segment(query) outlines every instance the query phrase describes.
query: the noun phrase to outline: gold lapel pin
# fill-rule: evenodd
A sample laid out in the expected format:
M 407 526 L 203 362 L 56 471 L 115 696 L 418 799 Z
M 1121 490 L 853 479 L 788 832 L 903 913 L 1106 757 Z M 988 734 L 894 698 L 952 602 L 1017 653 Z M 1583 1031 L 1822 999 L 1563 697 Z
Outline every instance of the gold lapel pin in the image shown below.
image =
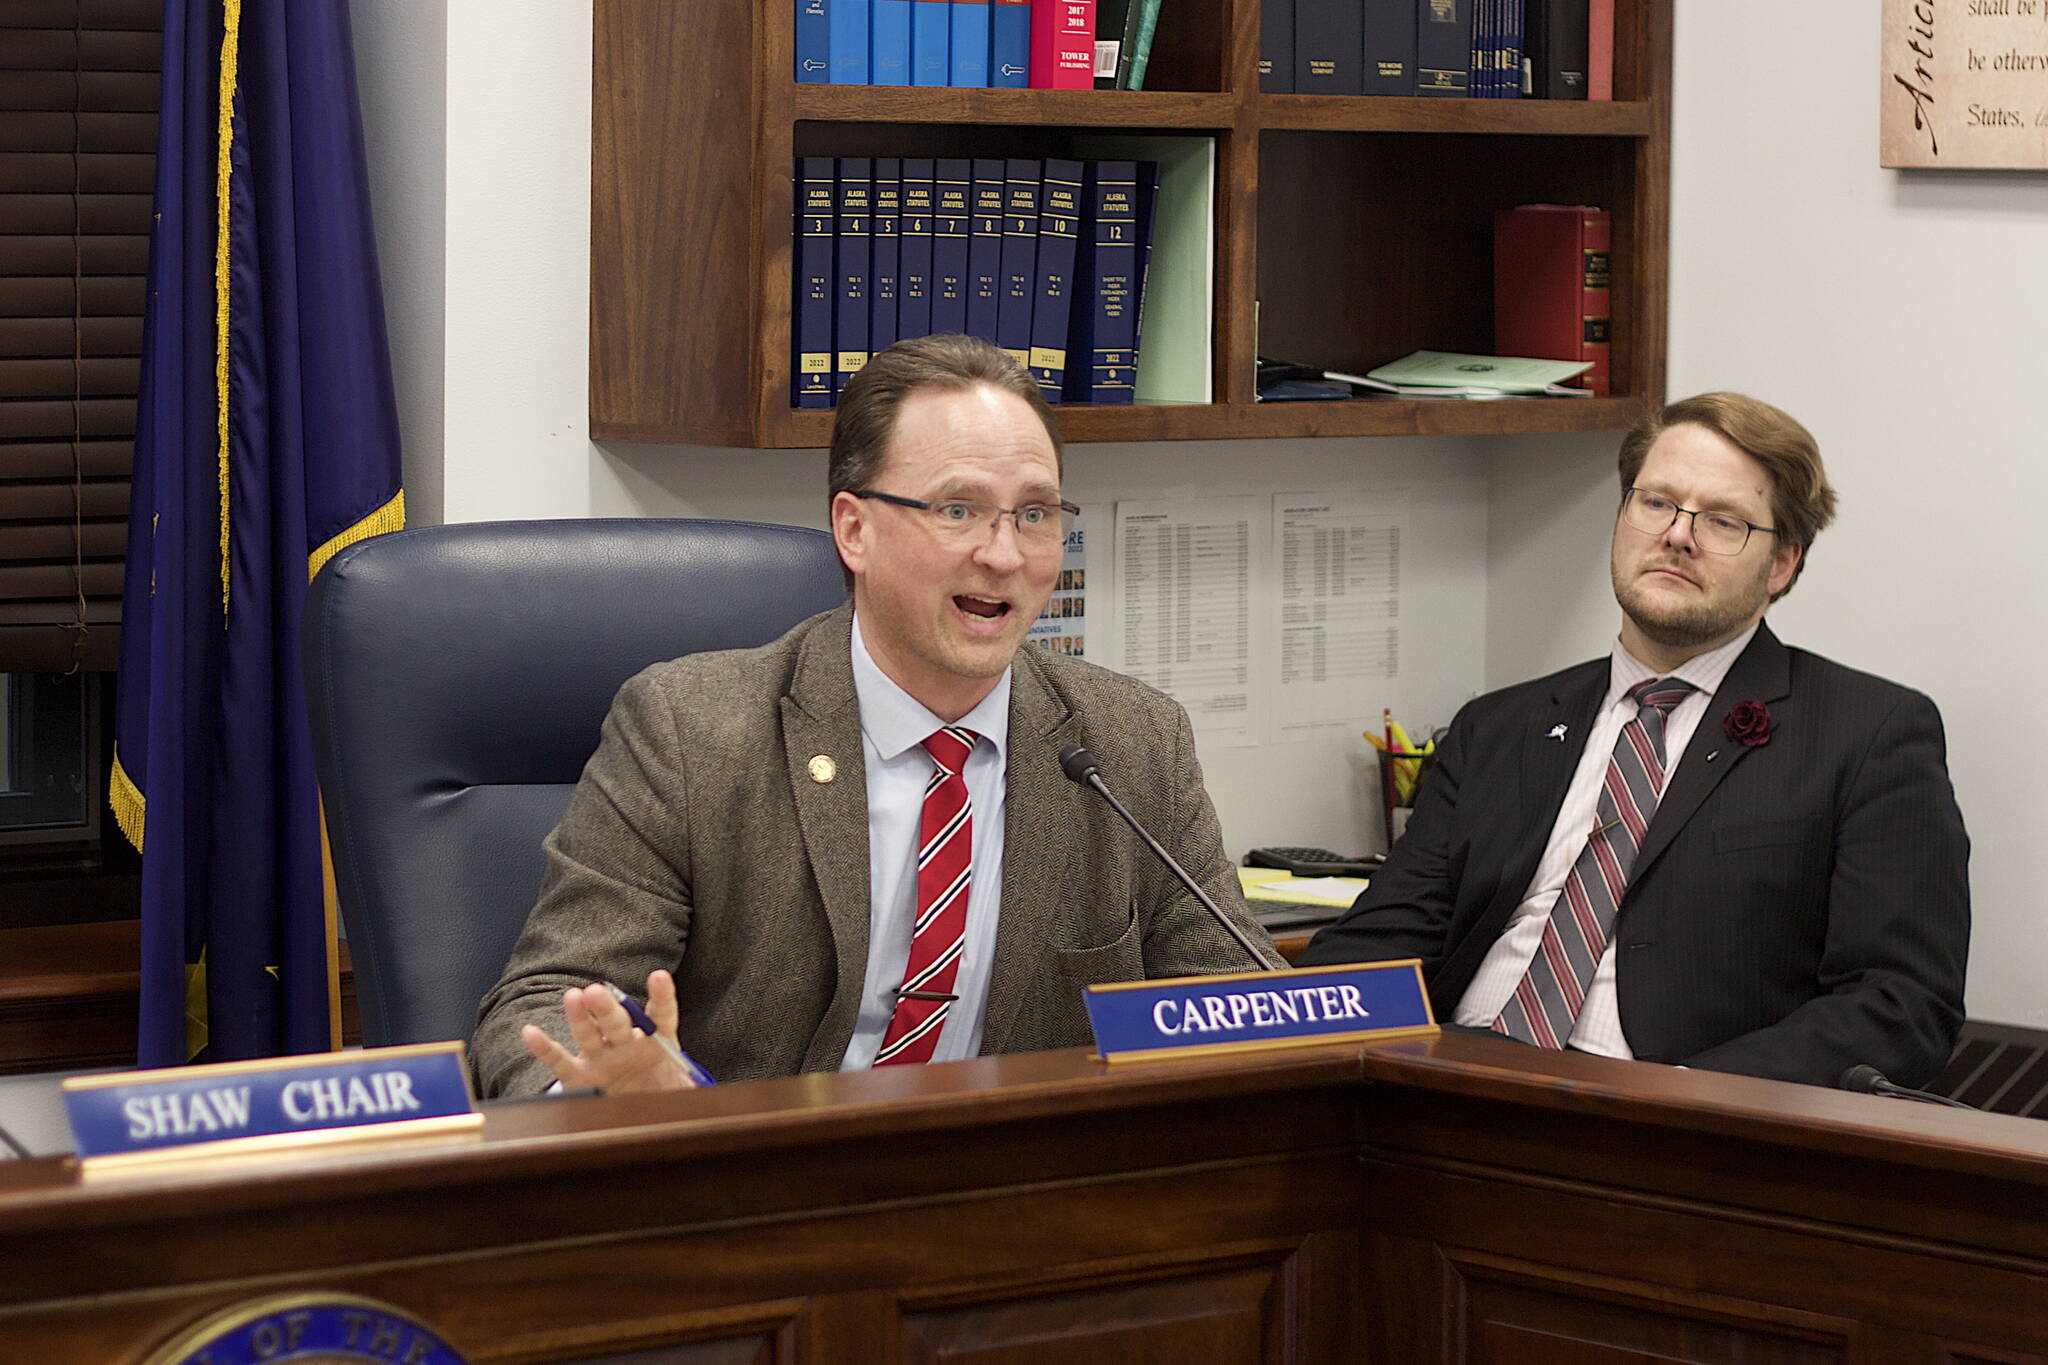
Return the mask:
M 815 782 L 822 785 L 831 783 L 836 778 L 836 764 L 830 756 L 825 754 L 816 754 L 809 759 L 807 765 L 808 776 Z

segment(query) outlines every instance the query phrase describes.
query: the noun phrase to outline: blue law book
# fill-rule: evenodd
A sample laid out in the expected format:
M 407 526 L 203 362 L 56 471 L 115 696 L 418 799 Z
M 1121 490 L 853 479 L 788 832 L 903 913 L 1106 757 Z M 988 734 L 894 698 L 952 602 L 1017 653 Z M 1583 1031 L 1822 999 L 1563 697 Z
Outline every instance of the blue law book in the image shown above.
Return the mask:
M 1294 89 L 1294 46 L 1295 0 L 1260 0 L 1259 90 L 1266 93 L 1292 93 Z
M 951 86 L 967 88 L 987 88 L 990 84 L 989 60 L 991 37 L 990 0 L 951 0 Z
M 1362 93 L 1361 68 L 1363 46 L 1360 0 L 1295 0 L 1294 92 L 1302 94 L 1353 95 Z
M 901 86 L 911 84 L 912 41 L 911 36 L 911 0 L 870 0 L 872 11 L 870 37 L 870 84 L 878 86 Z
M 826 0 L 795 0 L 795 79 L 800 83 L 824 83 L 830 80 L 830 34 Z
M 902 162 L 902 199 L 899 227 L 900 250 L 897 337 L 902 339 L 926 336 L 932 332 L 934 161 L 929 158 L 905 158 Z
M 1069 364 L 1062 394 L 1068 402 L 1130 405 L 1135 394 L 1139 256 L 1138 165 L 1134 160 L 1109 160 L 1086 163 L 1081 204 L 1081 227 L 1074 271 L 1075 285 L 1069 332 Z
M 971 162 L 961 158 L 941 158 L 934 163 L 933 262 L 933 287 L 931 307 L 931 334 L 967 333 L 967 313 L 970 288 L 970 226 L 973 183 Z
M 1416 90 L 1415 61 L 1417 12 L 1415 0 L 1363 0 L 1362 17 L 1364 52 L 1362 75 L 1363 93 L 1370 95 L 1411 96 Z
M 998 310 L 1001 291 L 1001 270 L 1005 163 L 1001 160 L 974 158 L 970 207 L 968 288 L 965 329 L 967 333 L 998 345 Z
M 1525 0 L 1498 0 L 1501 10 L 1499 65 L 1501 69 L 1500 98 L 1518 99 L 1524 96 L 1524 56 L 1526 45 L 1525 35 L 1527 10 Z
M 1022 366 L 1029 366 L 1036 284 L 1037 239 L 1039 230 L 1042 163 L 1034 159 L 1012 158 L 1003 163 L 1005 179 L 1001 255 L 1001 294 L 998 311 L 996 343 Z
M 874 162 L 872 244 L 869 346 L 870 354 L 884 350 L 899 338 L 898 319 L 900 244 L 901 162 L 899 158 L 877 158 Z
M 1068 359 L 1068 332 L 1073 299 L 1081 197 L 1084 187 L 1084 167 L 1079 161 L 1048 158 L 1042 164 L 1042 190 L 1037 241 L 1029 368 L 1048 404 L 1060 402 Z
M 1416 11 L 1416 67 L 1413 93 L 1418 96 L 1463 97 L 1469 96 L 1473 19 L 1473 0 L 1412 0 Z
M 1492 74 L 1490 46 L 1490 29 L 1493 7 L 1492 0 L 1471 0 L 1473 12 L 1471 39 L 1468 58 L 1468 76 L 1467 95 L 1473 98 L 1490 98 Z
M 1026 88 L 1028 84 L 1032 0 L 993 0 L 991 10 L 990 85 L 999 88 Z
M 951 5 L 948 0 L 911 0 L 911 26 L 912 84 L 925 87 L 942 87 L 951 84 Z
M 837 169 L 834 345 L 835 355 L 835 395 L 866 363 L 869 357 L 869 322 L 872 239 L 872 161 L 867 158 L 839 158 Z
M 830 408 L 833 404 L 833 319 L 835 292 L 836 176 L 832 157 L 801 157 L 796 162 L 797 231 L 794 250 L 792 402 L 795 408 Z
M 827 15 L 829 37 L 830 83 L 864 85 L 870 82 L 870 0 L 828 0 Z

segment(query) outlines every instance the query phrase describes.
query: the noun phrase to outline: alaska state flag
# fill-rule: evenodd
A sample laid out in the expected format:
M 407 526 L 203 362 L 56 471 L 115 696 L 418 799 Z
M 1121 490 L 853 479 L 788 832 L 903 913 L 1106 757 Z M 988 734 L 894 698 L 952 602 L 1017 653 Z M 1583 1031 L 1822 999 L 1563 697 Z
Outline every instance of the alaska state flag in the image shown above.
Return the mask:
M 112 801 L 119 824 L 143 853 L 140 1064 L 215 1061 L 329 1049 L 329 925 L 324 903 L 319 809 L 297 663 L 299 617 L 310 575 L 343 544 L 403 524 L 398 437 L 345 0 L 166 0 L 159 136 L 124 595 Z

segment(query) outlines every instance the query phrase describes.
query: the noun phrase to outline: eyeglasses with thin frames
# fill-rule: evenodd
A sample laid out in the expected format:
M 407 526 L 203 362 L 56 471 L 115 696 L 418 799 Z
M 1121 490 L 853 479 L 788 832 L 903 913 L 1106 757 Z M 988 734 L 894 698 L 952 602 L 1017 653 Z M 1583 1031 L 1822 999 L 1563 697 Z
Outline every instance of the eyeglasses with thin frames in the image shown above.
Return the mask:
M 1663 495 L 1633 486 L 1624 493 L 1623 515 L 1631 527 L 1648 535 L 1660 536 L 1671 528 L 1681 513 L 1693 517 L 1692 537 L 1703 551 L 1731 557 L 1744 551 L 1752 533 L 1778 534 L 1778 529 L 1755 524 L 1725 511 L 1685 509 Z
M 925 501 L 872 490 L 854 490 L 854 497 L 879 501 L 924 513 L 928 524 L 945 539 L 974 543 L 992 534 L 997 523 L 1006 516 L 1012 519 L 1019 540 L 1035 549 L 1062 544 L 1069 519 L 1078 517 L 1081 509 L 1069 502 L 1033 502 L 1013 509 L 979 501 L 960 499 Z

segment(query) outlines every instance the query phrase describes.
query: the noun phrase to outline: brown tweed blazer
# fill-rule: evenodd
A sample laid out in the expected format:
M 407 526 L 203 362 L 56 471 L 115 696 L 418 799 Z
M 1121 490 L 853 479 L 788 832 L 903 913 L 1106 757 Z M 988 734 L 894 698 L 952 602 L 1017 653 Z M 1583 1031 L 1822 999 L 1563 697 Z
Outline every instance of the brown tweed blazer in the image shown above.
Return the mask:
M 471 1057 L 484 1095 L 538 1093 L 552 1079 L 519 1042 L 519 1028 L 530 1021 L 567 1040 L 558 997 L 565 986 L 606 979 L 638 992 L 654 967 L 676 972 L 683 1045 L 718 1077 L 733 1080 L 837 1069 L 853 1031 L 866 965 L 870 916 L 865 777 L 850 654 L 850 606 L 814 617 L 762 649 L 693 655 L 650 667 L 622 687 L 563 820 L 545 842 L 547 869 L 539 899 L 501 980 L 482 1003 Z M 1090 1040 L 1081 989 L 1091 983 L 1247 969 L 1243 954 L 1099 799 L 1062 775 L 1058 751 L 1076 741 L 1090 747 L 1119 797 L 1257 943 L 1200 772 L 1185 711 L 1158 691 L 1090 664 L 1026 647 L 1013 665 L 1002 902 L 982 1045 L 987 1054 L 1082 1045 Z M 816 783 L 807 768 L 816 754 L 833 760 L 835 780 Z

